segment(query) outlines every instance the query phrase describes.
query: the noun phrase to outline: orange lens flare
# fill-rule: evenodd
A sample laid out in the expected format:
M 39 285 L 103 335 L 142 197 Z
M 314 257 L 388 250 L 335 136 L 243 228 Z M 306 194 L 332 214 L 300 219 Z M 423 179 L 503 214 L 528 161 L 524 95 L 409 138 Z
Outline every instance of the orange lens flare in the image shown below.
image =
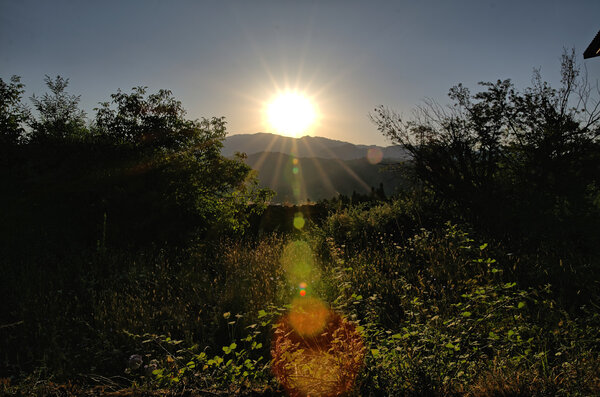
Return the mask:
M 302 281 L 299 285 L 300 290 L 299 295 L 303 297 L 306 296 L 306 292 L 307 284 L 303 282 Z
M 296 333 L 302 336 L 313 336 L 320 332 L 325 327 L 331 312 L 321 301 L 315 298 L 308 297 L 308 298 L 300 300 L 297 299 L 292 302 L 292 308 L 289 314 L 289 321 Z
M 290 395 L 297 396 L 339 396 L 351 390 L 358 374 L 363 365 L 365 347 L 359 334 L 354 325 L 337 313 L 330 310 L 321 302 L 314 298 L 305 298 L 300 301 L 296 300 L 289 314 L 281 319 L 276 326 L 271 348 L 273 372 Z

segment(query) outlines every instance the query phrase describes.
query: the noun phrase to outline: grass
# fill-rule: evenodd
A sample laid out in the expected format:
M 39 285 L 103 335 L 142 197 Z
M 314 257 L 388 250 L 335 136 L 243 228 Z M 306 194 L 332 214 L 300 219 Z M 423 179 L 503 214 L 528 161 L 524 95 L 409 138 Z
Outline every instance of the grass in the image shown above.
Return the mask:
M 113 392 L 117 395 L 278 395 L 287 393 L 306 396 L 308 389 L 290 387 L 282 378 L 296 362 L 304 362 L 303 375 L 324 377 L 324 369 L 301 357 L 312 339 L 292 340 L 280 338 L 294 333 L 282 320 L 298 290 L 298 277 L 308 277 L 308 295 L 320 298 L 344 324 L 357 331 L 356 372 L 347 388 L 313 389 L 312 395 L 335 395 L 348 388 L 349 395 L 452 396 L 600 395 L 600 336 L 600 313 L 593 292 L 568 303 L 544 275 L 536 281 L 530 272 L 543 266 L 543 259 L 510 255 L 501 245 L 480 241 L 452 223 L 426 229 L 415 228 L 409 210 L 397 203 L 332 214 L 321 227 L 307 225 L 303 232 L 264 235 L 259 239 L 233 239 L 176 250 L 149 248 L 134 251 L 106 249 L 31 256 L 3 262 L 3 312 L 0 333 L 1 369 L 0 392 L 11 395 L 75 395 Z M 285 265 L 289 254 L 313 267 L 309 273 Z M 349 338 L 332 330 L 327 347 Z M 336 349 L 321 347 L 317 351 L 335 361 Z M 302 250 L 288 248 L 296 241 L 304 241 Z M 287 329 L 274 340 L 275 330 Z

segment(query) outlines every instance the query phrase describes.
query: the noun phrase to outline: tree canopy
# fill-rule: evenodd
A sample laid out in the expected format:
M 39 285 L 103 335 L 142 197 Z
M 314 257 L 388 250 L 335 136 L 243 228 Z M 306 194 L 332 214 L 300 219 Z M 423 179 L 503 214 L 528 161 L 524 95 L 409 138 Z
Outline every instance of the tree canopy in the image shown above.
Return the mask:
M 259 188 L 254 172 L 238 157 L 232 159 L 221 156 L 222 141 L 227 134 L 225 118 L 219 117 L 188 120 L 183 106 L 167 89 L 148 95 L 145 88 L 139 86 L 128 93 L 120 91 L 111 96 L 111 102 L 101 103 L 91 124 L 86 126 L 86 115 L 79 107 L 79 96 L 67 94 L 68 79 L 58 76 L 53 79 L 46 76 L 49 93 L 31 98 L 36 114 L 26 113 L 20 101 L 24 89 L 17 76 L 13 78 L 11 85 L 2 84 L 2 138 L 12 144 L 3 149 L 7 166 L 2 170 L 7 192 L 4 198 L 8 208 L 7 224 L 15 224 L 17 232 L 25 214 L 37 219 L 29 223 L 39 225 L 39 235 L 65 236 L 65 240 L 86 238 L 89 243 L 99 240 L 115 244 L 159 242 L 175 242 L 193 238 L 243 232 L 250 214 L 261 209 L 271 191 Z M 27 235 L 32 230 L 23 230 Z
M 520 235 L 559 238 L 568 234 L 585 234 L 590 232 L 588 220 L 599 216 L 600 178 L 600 101 L 598 89 L 589 83 L 576 64 L 574 52 L 562 55 L 561 87 L 557 90 L 542 81 L 539 71 L 534 71 L 531 87 L 518 91 L 510 80 L 480 83 L 483 90 L 474 94 L 460 83 L 449 91 L 451 104 L 444 107 L 430 100 L 416 110 L 413 118 L 407 120 L 383 106 L 377 107 L 371 117 L 380 131 L 394 142 L 403 146 L 411 153 L 415 172 L 425 188 L 430 190 L 447 208 L 457 208 L 459 213 L 468 220 L 512 236 Z
M 59 143 L 66 140 L 76 140 L 84 138 L 87 133 L 85 122 L 86 116 L 84 111 L 79 108 L 80 95 L 71 95 L 65 92 L 70 80 L 59 76 L 53 79 L 46 75 L 44 80 L 50 92 L 43 94 L 40 98 L 34 95 L 30 98 L 34 106 L 37 111 L 38 117 L 29 117 L 29 123 L 32 129 L 30 140 L 34 142 L 47 143 L 54 142 Z
M 21 98 L 24 92 L 24 86 L 20 81 L 20 76 L 12 76 L 9 83 L 4 82 L 0 77 L 0 145 L 7 144 L 15 144 L 22 140 L 25 132 L 24 125 L 29 117 L 29 111 L 21 102 Z
M 118 144 L 128 144 L 140 147 L 150 147 L 174 150 L 188 149 L 192 147 L 207 146 L 207 142 L 224 138 L 225 130 L 222 120 L 216 119 L 199 121 L 186 119 L 186 112 L 181 102 L 174 98 L 171 91 L 163 89 L 154 94 L 147 95 L 147 87 L 135 87 L 130 94 L 120 91 L 111 95 L 111 102 L 102 102 L 97 110 L 95 121 L 95 133 L 101 140 Z

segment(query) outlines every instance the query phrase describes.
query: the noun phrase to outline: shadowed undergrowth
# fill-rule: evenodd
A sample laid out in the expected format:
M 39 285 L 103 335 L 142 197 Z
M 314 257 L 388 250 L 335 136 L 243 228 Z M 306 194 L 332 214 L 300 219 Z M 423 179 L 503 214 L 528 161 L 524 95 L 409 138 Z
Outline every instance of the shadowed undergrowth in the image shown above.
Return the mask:
M 407 239 L 399 231 L 371 230 L 371 244 L 355 249 L 350 238 L 342 245 L 327 224 L 295 235 L 270 235 L 258 241 L 226 240 L 211 248 L 204 246 L 172 252 L 154 248 L 136 252 L 84 252 L 57 257 L 31 258 L 13 273 L 3 289 L 10 300 L 8 325 L 0 329 L 2 344 L 3 391 L 10 393 L 29 392 L 48 395 L 92 393 L 96 386 L 105 391 L 170 394 L 189 392 L 225 394 L 284 393 L 271 370 L 271 339 L 279 317 L 289 310 L 292 298 L 298 293 L 297 285 L 291 284 L 281 263 L 286 244 L 300 239 L 306 241 L 314 253 L 315 266 L 320 269 L 310 291 L 356 327 L 363 341 L 366 354 L 352 390 L 355 395 L 589 395 L 599 393 L 598 358 L 600 317 L 595 303 L 580 301 L 577 310 L 565 310 L 551 284 L 529 285 L 514 282 L 515 266 L 527 266 L 527 258 L 512 260 L 501 249 L 478 241 L 451 223 L 434 231 L 421 230 Z

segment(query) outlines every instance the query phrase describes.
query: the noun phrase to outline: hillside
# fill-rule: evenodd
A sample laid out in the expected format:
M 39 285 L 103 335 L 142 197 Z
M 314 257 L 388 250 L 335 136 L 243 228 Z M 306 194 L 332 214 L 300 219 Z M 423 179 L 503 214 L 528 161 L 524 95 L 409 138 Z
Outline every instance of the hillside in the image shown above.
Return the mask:
M 301 203 L 309 199 L 313 201 L 332 198 L 341 194 L 350 196 L 355 192 L 362 195 L 369 194 L 373 188 L 378 188 L 381 184 L 388 195 L 399 191 L 404 183 L 398 174 L 390 169 L 391 165 L 407 159 L 405 151 L 398 146 L 383 147 L 372 145 L 356 145 L 351 143 L 320 137 L 305 136 L 301 138 L 294 138 L 267 133 L 233 135 L 225 139 L 222 154 L 231 158 L 235 152 L 247 153 L 248 157 L 245 162 L 258 172 L 260 186 L 272 189 L 276 192 L 275 202 Z M 296 157 L 299 163 L 295 174 L 293 161 Z
M 341 194 L 350 196 L 355 192 L 359 194 L 369 194 L 372 187 L 377 189 L 381 183 L 387 195 L 397 192 L 403 186 L 403 181 L 399 174 L 388 168 L 392 162 L 386 161 L 376 164 L 372 164 L 365 158 L 350 160 L 328 159 L 311 157 L 297 158 L 298 162 L 294 165 L 295 157 L 282 153 L 263 152 L 252 154 L 246 159 L 246 163 L 258 172 L 261 187 L 269 187 L 277 193 L 272 201 L 279 202 L 300 203 L 309 199 L 313 201 L 331 198 Z M 293 167 L 297 167 L 296 174 Z
M 379 150 L 385 159 L 401 160 L 407 158 L 405 151 L 399 146 L 392 146 L 384 147 L 372 145 L 356 145 L 351 143 L 320 137 L 305 136 L 300 138 L 294 138 L 268 133 L 257 133 L 255 134 L 242 134 L 229 136 L 225 139 L 222 154 L 226 156 L 231 156 L 236 152 L 243 152 L 249 155 L 261 152 L 277 152 L 298 157 L 313 157 L 329 159 L 351 160 L 363 158 L 367 156 L 369 149 Z

